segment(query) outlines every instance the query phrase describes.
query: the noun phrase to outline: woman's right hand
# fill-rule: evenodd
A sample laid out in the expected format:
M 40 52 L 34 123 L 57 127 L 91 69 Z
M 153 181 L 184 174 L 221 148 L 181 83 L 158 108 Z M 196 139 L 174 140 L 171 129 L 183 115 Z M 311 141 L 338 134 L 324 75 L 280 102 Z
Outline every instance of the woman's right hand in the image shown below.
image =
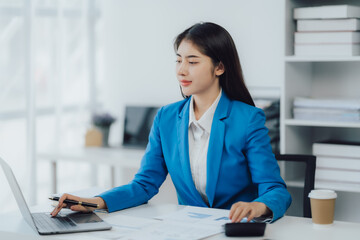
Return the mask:
M 60 197 L 58 205 L 55 208 L 50 214 L 53 217 L 57 216 L 57 215 L 61 210 L 61 209 L 65 207 L 69 208 L 74 211 L 88 212 L 92 211 L 96 209 L 102 209 L 106 208 L 106 206 L 105 202 L 102 198 L 98 197 L 90 198 L 80 198 L 80 197 L 68 194 L 64 194 Z M 91 203 L 98 204 L 99 208 L 86 207 L 79 205 L 71 205 L 64 203 L 65 198 L 66 199 L 78 201 Z

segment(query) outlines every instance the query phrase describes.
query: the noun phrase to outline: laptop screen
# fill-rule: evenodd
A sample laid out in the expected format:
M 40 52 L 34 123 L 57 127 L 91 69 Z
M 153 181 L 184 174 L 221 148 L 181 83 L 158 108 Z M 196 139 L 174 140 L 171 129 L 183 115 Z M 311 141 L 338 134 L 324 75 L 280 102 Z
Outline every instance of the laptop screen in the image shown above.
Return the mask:
M 130 147 L 138 147 L 145 148 L 147 144 L 150 131 L 156 114 L 159 107 L 151 106 L 126 106 L 125 113 L 124 127 L 123 140 L 123 146 Z
M 0 166 L 2 167 L 10 187 L 20 210 L 27 223 L 36 231 L 37 231 L 36 227 L 35 225 L 30 211 L 23 195 L 21 191 L 17 181 L 10 167 L 4 160 L 0 158 Z

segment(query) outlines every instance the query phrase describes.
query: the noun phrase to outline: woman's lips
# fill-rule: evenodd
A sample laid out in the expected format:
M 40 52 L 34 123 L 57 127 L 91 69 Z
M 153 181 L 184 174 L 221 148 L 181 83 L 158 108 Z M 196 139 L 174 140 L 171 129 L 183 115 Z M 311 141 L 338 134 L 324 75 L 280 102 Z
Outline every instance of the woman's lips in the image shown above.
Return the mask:
M 189 86 L 192 82 L 193 81 L 181 80 L 180 82 L 181 86 Z

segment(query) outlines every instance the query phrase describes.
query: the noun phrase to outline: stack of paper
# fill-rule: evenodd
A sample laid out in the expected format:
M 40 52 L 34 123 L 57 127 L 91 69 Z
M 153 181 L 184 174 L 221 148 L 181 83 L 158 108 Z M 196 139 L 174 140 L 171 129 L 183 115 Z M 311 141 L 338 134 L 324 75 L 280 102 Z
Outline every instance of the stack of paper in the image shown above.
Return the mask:
M 163 216 L 156 216 L 153 218 L 136 217 L 127 215 L 122 215 L 121 212 L 113 213 L 104 215 L 104 220 L 112 226 L 111 231 L 87 232 L 77 234 L 77 238 L 82 239 L 96 239 L 113 240 L 117 239 L 126 240 L 189 240 L 204 239 L 223 232 L 223 225 L 230 222 L 229 217 L 229 210 L 187 206 L 182 209 Z M 72 239 L 75 237 L 71 234 L 64 234 L 61 239 Z
M 129 216 L 119 214 L 109 215 L 104 219 L 114 227 L 111 231 L 92 233 L 92 234 L 104 239 L 141 240 L 145 239 L 148 240 L 188 240 L 203 239 L 223 232 L 224 231 L 222 226 L 226 223 L 230 222 L 229 217 L 229 210 L 206 208 L 186 206 L 182 209 L 166 215 L 154 217 L 153 219 L 149 219 Z
M 355 122 L 360 121 L 360 99 L 322 99 L 306 98 L 298 97 L 294 99 L 294 104 L 293 111 L 294 119 L 309 120 L 332 121 L 336 121 Z
M 331 6 L 307 7 L 294 9 L 294 17 L 297 21 L 297 32 L 295 32 L 295 55 L 310 55 L 333 56 L 351 56 L 360 55 L 360 31 L 360 19 L 360 6 L 342 5 L 333 5 Z
M 343 182 L 359 184 L 360 182 L 360 142 L 329 141 L 323 141 L 325 142 L 313 143 L 313 154 L 317 156 L 316 165 L 316 170 L 315 179 L 318 181 L 326 181 Z
M 143 229 L 132 234 L 126 239 L 131 240 L 141 239 L 156 240 L 169 240 L 167 239 L 176 240 L 201 239 L 223 232 L 223 228 L 222 225 L 229 222 L 229 210 L 206 208 L 187 206 L 181 210 L 162 216 L 155 217 L 155 219 L 161 220 L 160 224 L 151 226 Z

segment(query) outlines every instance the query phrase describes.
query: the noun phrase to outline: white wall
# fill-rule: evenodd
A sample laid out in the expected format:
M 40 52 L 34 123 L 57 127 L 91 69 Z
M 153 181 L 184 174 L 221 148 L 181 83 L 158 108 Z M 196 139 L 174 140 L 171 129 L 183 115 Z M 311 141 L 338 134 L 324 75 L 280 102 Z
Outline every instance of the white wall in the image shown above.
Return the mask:
M 176 35 L 195 23 L 202 21 L 210 21 L 219 24 L 228 30 L 236 43 L 245 76 L 246 81 L 250 89 L 261 87 L 279 88 L 282 71 L 283 41 L 283 0 L 225 0 L 221 1 L 213 0 L 184 0 L 180 1 L 164 0 L 101 0 L 102 10 L 103 26 L 100 30 L 104 44 L 104 90 L 103 95 L 106 109 L 119 116 L 120 121 L 112 127 L 110 142 L 119 142 L 120 138 L 122 113 L 124 104 L 134 104 L 163 105 L 182 99 L 175 75 L 175 56 L 173 48 L 173 41 Z

